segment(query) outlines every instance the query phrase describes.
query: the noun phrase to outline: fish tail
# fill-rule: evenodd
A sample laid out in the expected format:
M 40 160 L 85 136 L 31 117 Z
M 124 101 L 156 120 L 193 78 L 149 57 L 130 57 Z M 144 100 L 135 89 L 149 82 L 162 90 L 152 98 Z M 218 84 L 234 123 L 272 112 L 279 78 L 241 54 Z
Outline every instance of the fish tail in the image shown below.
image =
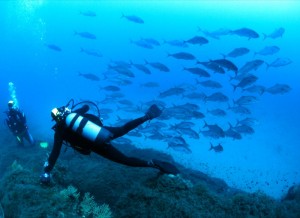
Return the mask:
M 208 126 L 206 121 L 204 119 L 204 124 L 203 128 L 204 128 Z
M 224 58 L 222 59 L 226 59 L 226 55 L 221 53 L 219 54 Z
M 120 18 L 124 18 L 125 16 L 123 12 Z
M 237 85 L 230 84 L 233 86 L 233 91 L 235 91 L 237 87 Z
M 210 147 L 209 151 L 210 151 L 214 149 L 214 147 L 210 141 Z
M 270 63 L 269 65 L 266 61 L 265 64 L 267 65 L 266 70 L 267 71 L 269 69 L 270 65 Z
M 264 41 L 267 37 L 267 36 L 264 32 L 263 34 L 263 39 Z
M 145 59 L 146 60 L 144 60 L 146 65 L 150 63 Z

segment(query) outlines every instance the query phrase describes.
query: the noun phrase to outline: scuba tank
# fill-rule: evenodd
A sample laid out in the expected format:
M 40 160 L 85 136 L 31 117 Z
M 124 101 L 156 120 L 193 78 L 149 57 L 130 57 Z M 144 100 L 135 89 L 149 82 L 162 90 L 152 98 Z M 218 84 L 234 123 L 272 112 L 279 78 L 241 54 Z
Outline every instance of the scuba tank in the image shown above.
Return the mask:
M 98 125 L 86 118 L 82 116 L 77 113 L 71 113 L 66 116 L 65 122 L 66 126 L 76 133 L 83 136 L 85 138 L 92 142 L 101 143 L 105 143 L 110 141 L 112 137 L 113 136 L 111 132 L 104 128 Z

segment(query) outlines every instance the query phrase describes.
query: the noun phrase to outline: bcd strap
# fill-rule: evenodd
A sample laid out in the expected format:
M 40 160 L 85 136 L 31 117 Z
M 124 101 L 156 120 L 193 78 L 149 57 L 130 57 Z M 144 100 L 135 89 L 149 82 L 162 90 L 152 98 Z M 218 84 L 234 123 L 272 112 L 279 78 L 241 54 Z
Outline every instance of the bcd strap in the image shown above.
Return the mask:
M 86 118 L 83 118 L 80 123 L 78 129 L 77 127 L 76 133 L 81 134 L 82 134 L 83 129 L 88 121 L 90 121 Z
M 69 128 L 72 129 L 74 125 L 74 123 L 75 123 L 77 119 L 80 115 L 77 113 L 74 117 L 70 123 L 70 124 Z

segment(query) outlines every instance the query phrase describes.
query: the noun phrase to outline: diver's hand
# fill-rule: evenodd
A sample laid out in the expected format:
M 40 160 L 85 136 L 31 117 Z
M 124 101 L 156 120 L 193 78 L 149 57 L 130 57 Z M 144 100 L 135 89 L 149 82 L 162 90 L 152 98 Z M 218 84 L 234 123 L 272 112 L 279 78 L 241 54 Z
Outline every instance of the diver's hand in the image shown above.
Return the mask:
M 43 184 L 49 184 L 51 180 L 51 176 L 50 173 L 44 172 L 40 177 L 40 182 Z

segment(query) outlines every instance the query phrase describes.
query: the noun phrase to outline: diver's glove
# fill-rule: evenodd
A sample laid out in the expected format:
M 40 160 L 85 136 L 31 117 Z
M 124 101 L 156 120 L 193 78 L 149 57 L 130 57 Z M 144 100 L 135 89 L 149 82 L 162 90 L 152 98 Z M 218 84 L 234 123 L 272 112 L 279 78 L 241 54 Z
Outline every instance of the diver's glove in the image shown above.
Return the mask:
M 40 182 L 43 184 L 49 184 L 51 180 L 51 176 L 50 173 L 44 172 L 40 177 Z
M 148 110 L 145 115 L 145 119 L 147 120 L 151 120 L 155 118 L 160 116 L 162 112 L 162 110 L 155 104 L 153 104 Z

